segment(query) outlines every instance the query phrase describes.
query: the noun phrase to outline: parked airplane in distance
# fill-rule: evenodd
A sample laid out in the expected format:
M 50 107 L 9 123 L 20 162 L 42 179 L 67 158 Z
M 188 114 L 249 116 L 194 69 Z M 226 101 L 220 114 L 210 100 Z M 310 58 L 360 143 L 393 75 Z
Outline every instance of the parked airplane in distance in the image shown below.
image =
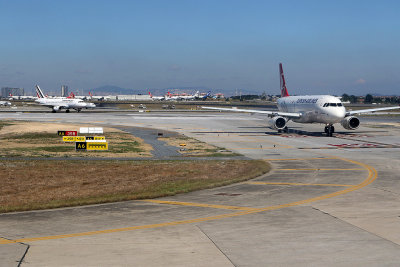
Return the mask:
M 196 98 L 196 99 L 205 100 L 209 97 L 211 96 L 211 91 L 208 91 L 208 93 L 206 95 L 200 96 L 201 95 L 197 93 Z
M 168 91 L 165 99 L 168 100 L 194 100 L 198 98 L 199 98 L 199 91 L 198 91 L 193 95 L 173 95 L 169 92 Z
M 179 100 L 194 100 L 199 97 L 199 91 L 198 91 L 193 95 L 183 95 L 179 96 Z
M 338 97 L 327 95 L 311 95 L 289 96 L 287 89 L 282 66 L 282 63 L 279 64 L 281 97 L 277 101 L 277 106 L 279 111 L 266 111 L 258 110 L 236 109 L 227 108 L 205 107 L 202 108 L 208 109 L 230 111 L 256 113 L 266 114 L 270 118 L 268 123 L 271 128 L 278 130 L 278 132 L 287 132 L 288 130 L 286 125 L 289 120 L 299 123 L 318 123 L 325 124 L 324 130 L 328 137 L 334 133 L 334 123 L 340 123 L 346 130 L 354 130 L 358 128 L 360 124 L 359 119 L 354 115 L 363 113 L 367 113 L 386 110 L 399 109 L 399 106 L 393 107 L 376 108 L 352 111 L 347 111 Z
M 164 100 L 165 100 L 165 96 L 154 96 L 150 93 L 152 92 L 149 92 L 150 98 L 153 100 L 161 100 L 159 101 Z
M 36 91 L 38 99 L 34 101 L 41 105 L 46 106 L 52 108 L 52 112 L 54 113 L 62 109 L 65 109 L 67 113 L 70 112 L 70 109 L 74 109 L 79 112 L 84 108 L 88 109 L 89 108 L 94 108 L 97 106 L 93 103 L 84 102 L 82 99 L 71 98 L 59 97 L 53 98 L 49 98 L 44 95 L 42 91 L 38 85 L 36 85 Z

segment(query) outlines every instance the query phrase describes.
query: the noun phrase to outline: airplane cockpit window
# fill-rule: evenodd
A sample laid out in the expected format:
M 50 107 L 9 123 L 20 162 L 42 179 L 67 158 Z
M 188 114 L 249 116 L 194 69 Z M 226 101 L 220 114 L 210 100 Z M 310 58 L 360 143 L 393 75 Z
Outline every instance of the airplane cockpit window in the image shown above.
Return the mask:
M 337 107 L 335 106 L 341 107 L 342 105 L 342 103 L 324 103 L 323 107 L 327 107 L 331 106 L 332 107 Z

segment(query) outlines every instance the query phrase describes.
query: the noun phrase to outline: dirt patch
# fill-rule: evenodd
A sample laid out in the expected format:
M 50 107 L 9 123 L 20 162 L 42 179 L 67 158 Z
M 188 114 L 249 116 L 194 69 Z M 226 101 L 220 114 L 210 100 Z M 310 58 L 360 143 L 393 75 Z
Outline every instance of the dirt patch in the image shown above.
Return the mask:
M 166 142 L 168 145 L 173 146 L 180 148 L 179 151 L 182 155 L 189 156 L 205 157 L 216 156 L 237 156 L 239 155 L 223 148 L 214 146 L 198 140 L 181 135 L 166 137 L 160 137 L 159 140 Z

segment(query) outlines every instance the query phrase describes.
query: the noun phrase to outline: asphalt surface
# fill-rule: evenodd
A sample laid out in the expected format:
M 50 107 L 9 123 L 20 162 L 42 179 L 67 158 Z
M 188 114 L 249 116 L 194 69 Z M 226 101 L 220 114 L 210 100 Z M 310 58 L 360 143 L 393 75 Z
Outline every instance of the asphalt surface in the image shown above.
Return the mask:
M 248 182 L 148 201 L 135 201 L 51 210 L 2 214 L 0 220 L 0 266 L 17 266 L 21 260 L 21 266 L 237 266 L 398 266 L 400 261 L 400 136 L 399 119 L 382 120 L 371 117 L 360 121 L 366 123 L 355 131 L 347 131 L 337 125 L 335 137 L 326 137 L 322 135 L 323 125 L 310 125 L 290 124 L 291 131 L 287 134 L 279 134 L 265 127 L 265 117 L 246 114 L 150 113 L 79 114 L 51 113 L 38 114 L 2 113 L 0 118 L 54 122 L 87 123 L 120 127 L 142 127 L 145 132 L 149 128 L 178 132 L 240 153 L 250 158 L 269 160 L 274 169 L 268 174 Z M 157 155 L 164 158 L 169 155 Z

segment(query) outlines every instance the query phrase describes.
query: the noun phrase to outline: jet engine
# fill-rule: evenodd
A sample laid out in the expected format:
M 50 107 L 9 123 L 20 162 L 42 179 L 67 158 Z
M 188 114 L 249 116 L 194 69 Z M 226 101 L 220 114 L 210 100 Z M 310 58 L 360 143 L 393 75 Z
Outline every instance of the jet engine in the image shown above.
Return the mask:
M 279 116 L 278 116 L 271 118 L 268 122 L 269 126 L 273 128 L 273 129 L 280 130 L 284 129 L 286 125 L 287 120 L 283 117 Z
M 358 118 L 354 116 L 348 116 L 350 117 L 345 117 L 341 122 L 342 127 L 348 130 L 354 130 L 358 128 L 360 124 L 360 122 Z

